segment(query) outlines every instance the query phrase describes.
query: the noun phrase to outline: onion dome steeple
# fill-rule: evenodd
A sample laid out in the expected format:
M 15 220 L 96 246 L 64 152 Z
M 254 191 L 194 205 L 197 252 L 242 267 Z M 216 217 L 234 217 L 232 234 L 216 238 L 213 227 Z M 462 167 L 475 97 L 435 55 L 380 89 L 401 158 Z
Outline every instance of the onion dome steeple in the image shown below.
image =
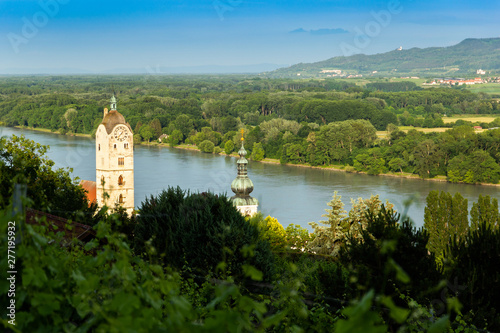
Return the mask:
M 245 157 L 247 153 L 244 147 L 244 139 L 243 137 L 244 131 L 242 128 L 241 132 L 242 136 L 241 140 L 242 142 L 241 147 L 238 153 L 240 157 L 237 162 L 237 169 L 238 171 L 236 179 L 234 179 L 231 185 L 231 189 L 236 194 L 231 199 L 233 203 L 237 208 L 243 215 L 252 215 L 257 213 L 258 207 L 258 200 L 254 198 L 249 195 L 253 190 L 254 186 L 252 181 L 249 178 L 247 172 L 247 166 L 248 162 Z

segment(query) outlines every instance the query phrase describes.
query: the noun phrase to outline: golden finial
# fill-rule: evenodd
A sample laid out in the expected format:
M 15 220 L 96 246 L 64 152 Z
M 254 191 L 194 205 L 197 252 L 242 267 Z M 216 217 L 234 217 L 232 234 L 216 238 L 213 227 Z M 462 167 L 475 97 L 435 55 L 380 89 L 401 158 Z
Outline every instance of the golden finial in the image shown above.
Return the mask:
M 246 131 L 242 128 L 240 132 L 241 132 L 241 141 L 244 141 L 244 137 L 243 136 L 245 132 Z

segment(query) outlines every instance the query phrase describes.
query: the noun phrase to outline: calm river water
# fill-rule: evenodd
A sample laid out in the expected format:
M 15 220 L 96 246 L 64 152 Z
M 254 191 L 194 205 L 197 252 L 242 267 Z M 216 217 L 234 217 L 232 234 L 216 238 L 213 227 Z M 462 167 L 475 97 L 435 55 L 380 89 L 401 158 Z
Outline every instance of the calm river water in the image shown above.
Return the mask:
M 312 230 L 307 222 L 320 221 L 335 190 L 341 195 L 347 211 L 351 208 L 350 198 L 367 197 L 378 194 L 383 201 L 387 200 L 395 205 L 398 212 L 404 212 L 404 202 L 413 197 L 413 204 L 409 207 L 408 214 L 418 227 L 423 225 L 425 198 L 431 190 L 447 191 L 453 194 L 458 191 L 469 200 L 469 208 L 480 194 L 499 198 L 499 187 L 458 184 L 379 176 L 361 175 L 335 171 L 269 164 L 249 161 L 249 176 L 254 184 L 253 196 L 259 200 L 261 213 L 275 217 L 286 227 L 290 223 L 297 224 Z M 135 147 L 135 203 L 136 209 L 147 196 L 156 194 L 169 186 L 176 186 L 196 192 L 210 190 L 217 193 L 225 193 L 232 196 L 230 185 L 236 174 L 236 159 L 232 157 L 220 156 L 164 147 L 151 147 L 139 145 Z M 55 162 L 56 167 L 73 167 L 73 177 L 95 181 L 95 147 L 93 138 L 72 137 L 21 129 L 0 127 L 0 136 L 23 135 L 39 143 L 51 146 L 47 156 Z

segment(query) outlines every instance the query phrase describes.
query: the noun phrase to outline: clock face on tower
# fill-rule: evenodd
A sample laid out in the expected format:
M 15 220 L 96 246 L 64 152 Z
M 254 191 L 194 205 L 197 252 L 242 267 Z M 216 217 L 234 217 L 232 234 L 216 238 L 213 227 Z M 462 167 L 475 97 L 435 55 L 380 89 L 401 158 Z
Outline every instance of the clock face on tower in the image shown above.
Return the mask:
M 124 126 L 120 126 L 116 127 L 113 133 L 114 138 L 120 142 L 126 140 L 128 137 L 128 131 L 126 127 Z

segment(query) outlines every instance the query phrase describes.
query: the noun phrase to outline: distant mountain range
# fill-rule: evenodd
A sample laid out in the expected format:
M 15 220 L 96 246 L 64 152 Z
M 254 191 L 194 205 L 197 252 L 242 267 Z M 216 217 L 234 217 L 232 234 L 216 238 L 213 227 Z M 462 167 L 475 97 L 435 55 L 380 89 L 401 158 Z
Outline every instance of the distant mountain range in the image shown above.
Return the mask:
M 407 50 L 399 49 L 384 53 L 372 55 L 357 54 L 350 56 L 340 56 L 313 63 L 301 63 L 264 74 L 269 77 L 297 77 L 300 73 L 300 77 L 325 77 L 336 73 L 331 70 L 342 70 L 342 74 L 383 75 L 397 75 L 401 74 L 418 75 L 473 75 L 479 68 L 491 73 L 500 73 L 500 38 L 489 38 L 485 39 L 466 39 L 456 45 L 445 47 L 413 48 Z

